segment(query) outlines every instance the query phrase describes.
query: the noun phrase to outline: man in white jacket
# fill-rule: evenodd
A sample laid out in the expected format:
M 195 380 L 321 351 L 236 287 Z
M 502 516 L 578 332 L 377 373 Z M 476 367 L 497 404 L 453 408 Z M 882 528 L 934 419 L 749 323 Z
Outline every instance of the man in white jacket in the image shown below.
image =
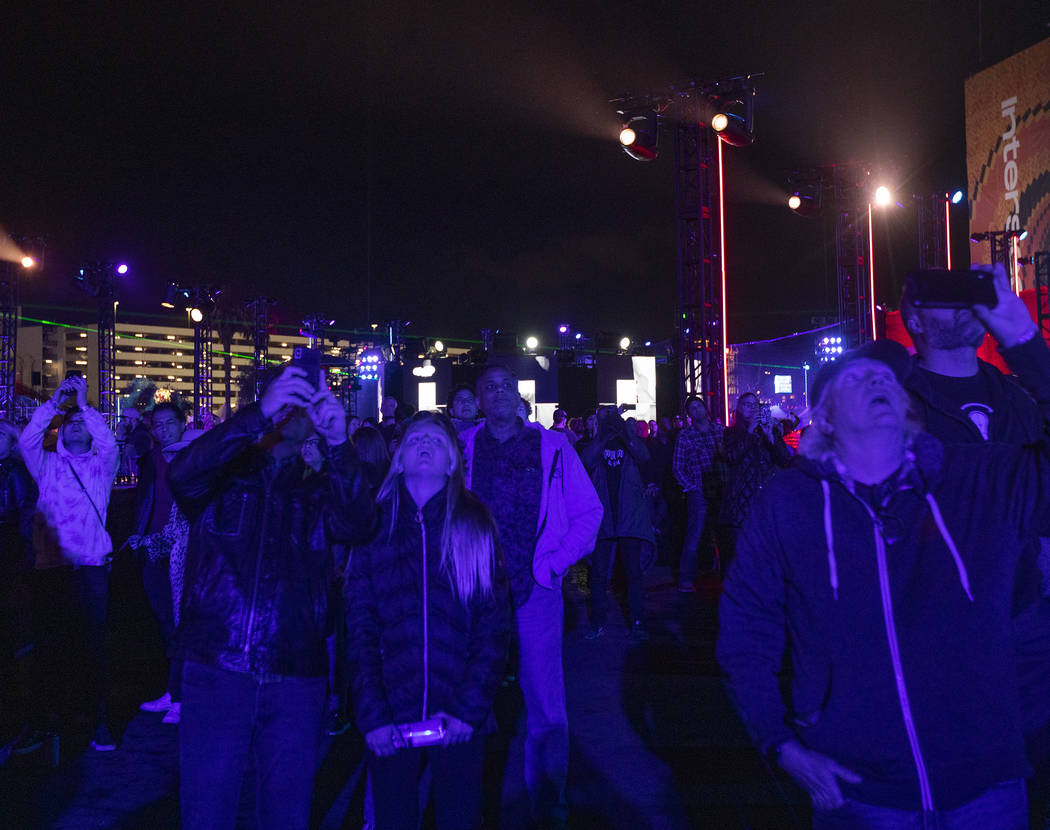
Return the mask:
M 60 652 L 79 631 L 86 641 L 88 667 L 85 692 L 94 720 L 92 748 L 102 751 L 116 749 L 106 718 L 106 689 L 107 661 L 105 638 L 112 542 L 105 526 L 107 507 L 119 460 L 117 442 L 100 414 L 88 406 L 86 399 L 87 383 L 82 377 L 71 377 L 64 380 L 52 398 L 38 408 L 19 440 L 22 456 L 39 489 L 38 513 L 34 530 L 34 547 L 44 601 L 43 613 L 61 613 L 61 608 L 72 607 L 75 617 L 51 621 L 77 630 L 58 631 L 44 662 L 52 661 L 50 676 L 43 682 L 45 696 L 55 695 L 72 674 L 68 665 L 54 665 L 64 657 Z M 45 449 L 44 438 L 54 418 L 72 400 L 74 405 L 64 411 L 55 451 Z
M 525 778 L 534 818 L 544 826 L 564 827 L 567 817 L 565 794 L 569 754 L 569 738 L 562 659 L 563 602 L 560 583 L 568 567 L 593 550 L 604 509 L 578 455 L 563 435 L 523 421 L 516 413 L 520 401 L 516 377 L 504 366 L 488 365 L 477 378 L 476 393 L 486 421 L 460 434 L 467 468 L 467 484 L 491 510 L 499 528 L 501 547 L 510 580 L 520 651 L 520 684 L 526 707 Z

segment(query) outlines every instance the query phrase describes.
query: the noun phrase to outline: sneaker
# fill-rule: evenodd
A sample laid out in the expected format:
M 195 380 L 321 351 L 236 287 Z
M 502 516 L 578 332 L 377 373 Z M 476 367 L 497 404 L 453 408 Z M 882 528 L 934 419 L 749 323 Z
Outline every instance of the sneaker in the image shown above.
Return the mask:
M 170 707 L 161 720 L 161 723 L 166 724 L 179 724 L 181 717 L 181 703 L 177 702 L 173 702 Z
M 107 725 L 103 722 L 98 725 L 95 730 L 90 745 L 93 750 L 98 751 L 114 751 L 117 747 L 117 743 Z
M 140 705 L 139 710 L 147 712 L 164 712 L 169 710 L 172 706 L 172 700 L 169 692 L 165 692 L 162 696 L 156 699 L 144 702 Z
M 591 627 L 584 635 L 585 639 L 590 640 L 595 640 L 604 636 L 606 632 L 606 627 L 603 625 L 597 625 Z
M 338 710 L 330 712 L 327 720 L 326 731 L 329 736 L 337 736 L 342 734 L 348 730 L 350 726 L 350 722 L 342 716 Z
M 629 635 L 632 641 L 639 642 L 644 642 L 650 639 L 649 635 L 642 624 L 641 620 L 636 620 L 633 624 Z

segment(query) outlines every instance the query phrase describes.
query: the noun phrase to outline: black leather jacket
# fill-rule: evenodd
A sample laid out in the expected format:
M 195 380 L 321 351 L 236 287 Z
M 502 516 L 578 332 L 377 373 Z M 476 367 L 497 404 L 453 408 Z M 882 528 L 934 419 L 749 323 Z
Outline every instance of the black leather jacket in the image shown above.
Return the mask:
M 374 520 L 373 500 L 355 450 L 348 441 L 332 449 L 327 475 L 304 476 L 304 465 L 298 456 L 279 463 L 255 442 L 274 427 L 254 403 L 194 441 L 171 461 L 168 478 L 174 497 L 191 523 L 178 651 L 183 658 L 235 671 L 300 676 L 321 676 L 327 673 L 326 635 L 332 543 L 351 544 L 371 532 Z
M 31 542 L 32 538 L 32 520 L 37 499 L 37 487 L 22 461 L 12 455 L 0 461 L 0 572 L 6 575 L 15 570 L 31 568 L 33 563 Z

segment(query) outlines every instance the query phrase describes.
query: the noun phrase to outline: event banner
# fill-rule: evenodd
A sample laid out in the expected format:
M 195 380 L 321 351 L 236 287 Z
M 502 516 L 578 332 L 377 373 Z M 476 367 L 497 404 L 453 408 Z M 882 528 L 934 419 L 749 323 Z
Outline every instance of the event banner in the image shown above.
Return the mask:
M 1022 260 L 1038 252 L 1050 251 L 1050 39 L 1047 39 L 969 78 L 965 84 L 966 128 L 970 235 L 993 231 L 1028 231 L 1027 236 L 1016 242 L 1016 254 Z M 971 262 L 987 262 L 990 258 L 989 241 L 971 242 Z M 1034 268 L 1028 265 L 1020 268 L 1020 287 L 1033 288 Z

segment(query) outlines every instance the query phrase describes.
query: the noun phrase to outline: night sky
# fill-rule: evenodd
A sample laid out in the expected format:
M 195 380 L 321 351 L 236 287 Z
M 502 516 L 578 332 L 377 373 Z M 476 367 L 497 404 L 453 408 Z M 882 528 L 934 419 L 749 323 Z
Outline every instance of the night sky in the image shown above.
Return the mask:
M 673 2 L 381 2 L 29 3 L 7 17 L 0 61 L 0 226 L 10 233 L 47 239 L 47 266 L 23 290 L 27 316 L 90 303 L 68 279 L 81 260 L 127 261 L 132 269 L 120 291 L 121 315 L 158 312 L 166 281 L 218 283 L 232 299 L 271 293 L 283 321 L 322 311 L 347 328 L 396 317 L 411 320 L 414 334 L 471 338 L 484 326 L 551 337 L 558 322 L 656 339 L 670 334 L 676 281 L 672 133 L 664 132 L 660 159 L 646 165 L 627 158 L 615 143 L 619 124 L 608 99 L 693 78 L 705 81 L 759 72 L 755 145 L 726 151 L 730 342 L 789 333 L 833 306 L 832 255 L 822 244 L 821 221 L 798 218 L 784 207 L 787 174 L 797 167 L 861 159 L 892 180 L 907 207 L 887 216 L 878 229 L 880 298 L 894 304 L 901 275 L 917 258 L 911 195 L 965 186 L 963 83 L 967 75 L 1050 35 L 1047 2 L 938 1 L 677 3 Z

